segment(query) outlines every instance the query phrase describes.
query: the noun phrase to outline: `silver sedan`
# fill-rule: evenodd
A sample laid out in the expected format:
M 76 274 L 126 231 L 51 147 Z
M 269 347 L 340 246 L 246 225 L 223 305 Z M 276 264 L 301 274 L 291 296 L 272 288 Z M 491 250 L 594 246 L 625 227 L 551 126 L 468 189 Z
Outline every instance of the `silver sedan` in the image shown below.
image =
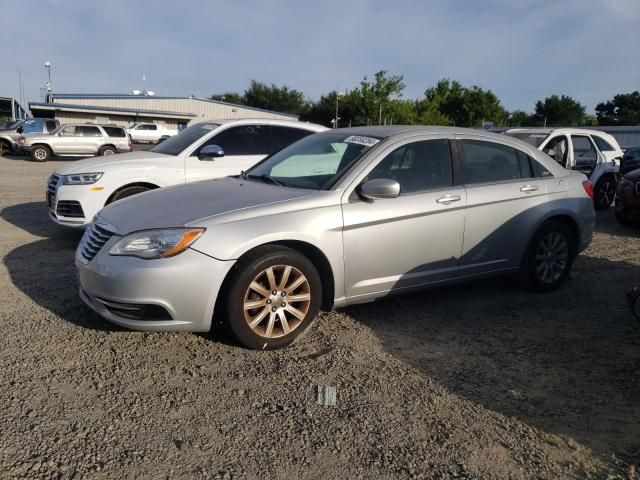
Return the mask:
M 127 328 L 162 331 L 209 331 L 214 316 L 225 320 L 241 343 L 251 348 L 272 349 L 289 345 L 309 328 L 320 310 L 367 302 L 399 292 L 502 274 L 518 274 L 524 285 L 541 292 L 558 289 L 569 275 L 574 258 L 590 243 L 595 220 L 591 185 L 583 174 L 565 170 L 545 154 L 519 140 L 480 131 L 451 128 L 393 126 L 330 130 L 302 139 L 237 176 L 161 189 L 119 201 L 104 208 L 86 231 L 75 254 L 82 299 L 105 319 Z

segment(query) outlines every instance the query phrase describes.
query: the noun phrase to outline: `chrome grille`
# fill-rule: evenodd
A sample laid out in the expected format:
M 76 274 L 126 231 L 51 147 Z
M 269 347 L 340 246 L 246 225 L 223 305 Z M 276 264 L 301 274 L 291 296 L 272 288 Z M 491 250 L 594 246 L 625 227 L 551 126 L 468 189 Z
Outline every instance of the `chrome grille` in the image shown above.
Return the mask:
M 88 262 L 93 259 L 108 240 L 112 237 L 113 233 L 106 229 L 99 226 L 93 221 L 86 229 L 79 245 L 81 256 Z

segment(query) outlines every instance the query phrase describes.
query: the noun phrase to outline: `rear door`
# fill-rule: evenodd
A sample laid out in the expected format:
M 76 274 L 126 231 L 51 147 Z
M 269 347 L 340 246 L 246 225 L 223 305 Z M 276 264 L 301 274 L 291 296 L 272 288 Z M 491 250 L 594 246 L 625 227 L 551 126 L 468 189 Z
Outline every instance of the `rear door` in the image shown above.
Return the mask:
M 589 177 L 599 163 L 603 163 L 605 159 L 596 146 L 592 138 L 588 135 L 571 134 L 570 137 L 571 143 L 570 156 L 572 160 L 571 164 L 573 169 L 583 172 Z
M 462 175 L 467 195 L 467 207 L 464 231 L 464 240 L 460 265 L 460 275 L 465 276 L 519 267 L 522 255 L 539 220 L 548 211 L 546 182 L 542 176 L 537 177 L 535 173 L 544 170 L 527 153 L 506 141 L 488 140 L 484 137 L 469 135 L 456 135 L 458 148 L 460 154 Z
M 386 292 L 454 278 L 458 275 L 459 258 L 462 247 L 466 198 L 464 187 L 455 184 L 453 163 L 449 139 L 422 136 L 404 140 L 390 147 L 370 166 L 366 168 L 356 185 L 372 179 L 385 178 L 397 180 L 401 188 L 400 197 L 363 201 L 354 191 L 347 189 L 343 198 L 345 277 L 346 297 L 366 299 L 379 296 Z
M 272 150 L 269 126 L 257 124 L 233 126 L 221 131 L 198 147 L 185 161 L 186 181 L 189 182 L 240 174 L 240 172 L 249 168 L 265 157 Z M 223 148 L 224 156 L 209 160 L 201 160 L 197 157 L 201 149 L 209 145 L 217 145 Z

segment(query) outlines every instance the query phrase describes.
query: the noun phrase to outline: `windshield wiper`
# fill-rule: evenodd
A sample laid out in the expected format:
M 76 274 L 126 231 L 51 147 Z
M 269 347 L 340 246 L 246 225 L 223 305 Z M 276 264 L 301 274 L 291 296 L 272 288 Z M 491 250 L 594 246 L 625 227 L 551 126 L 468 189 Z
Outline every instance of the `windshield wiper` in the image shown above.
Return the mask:
M 257 178 L 261 180 L 266 183 L 270 183 L 279 186 L 285 186 L 285 183 L 270 176 L 266 174 L 261 174 L 263 175 L 249 175 L 246 177 L 251 178 Z

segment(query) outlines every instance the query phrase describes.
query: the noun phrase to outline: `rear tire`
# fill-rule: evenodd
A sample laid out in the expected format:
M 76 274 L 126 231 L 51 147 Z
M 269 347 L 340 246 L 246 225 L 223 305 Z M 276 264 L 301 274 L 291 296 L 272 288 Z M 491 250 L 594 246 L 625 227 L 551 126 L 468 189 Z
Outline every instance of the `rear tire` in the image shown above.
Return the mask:
M 564 282 L 570 273 L 576 253 L 576 248 L 572 232 L 566 224 L 554 220 L 550 220 L 541 226 L 534 235 L 525 254 L 520 271 L 521 280 L 530 289 L 540 292 L 549 292 L 558 289 Z
M 262 246 L 238 261 L 231 274 L 229 285 L 224 294 L 225 311 L 227 324 L 239 342 L 249 348 L 259 350 L 270 350 L 282 348 L 292 344 L 310 328 L 320 309 L 322 294 L 322 284 L 319 274 L 310 260 L 298 252 L 289 248 L 280 246 Z
M 594 188 L 594 206 L 596 210 L 603 210 L 609 208 L 614 201 L 616 189 L 616 182 L 610 175 L 606 175 L 599 179 Z
M 31 150 L 31 157 L 34 161 L 41 162 L 46 162 L 51 158 L 52 154 L 51 150 L 47 147 L 43 145 L 35 145 Z
M 110 146 L 104 146 L 99 149 L 99 155 L 102 156 L 113 155 L 117 153 L 116 149 L 114 147 Z
M 141 186 L 129 186 L 131 187 L 126 187 L 119 190 L 114 193 L 107 202 L 107 205 L 119 200 L 145 192 L 152 189 L 147 187 Z

